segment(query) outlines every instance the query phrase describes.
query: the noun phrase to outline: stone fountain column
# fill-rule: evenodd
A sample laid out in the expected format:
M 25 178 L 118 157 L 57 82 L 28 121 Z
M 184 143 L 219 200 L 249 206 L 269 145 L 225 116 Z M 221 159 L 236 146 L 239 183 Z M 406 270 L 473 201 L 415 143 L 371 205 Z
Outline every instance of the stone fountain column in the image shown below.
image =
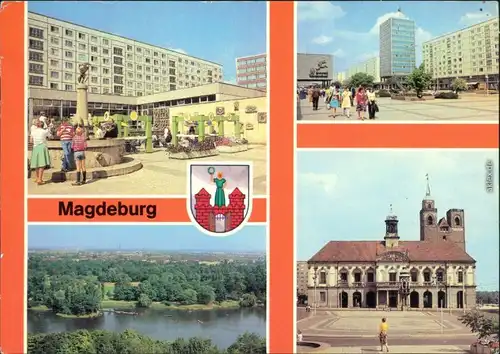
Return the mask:
M 88 118 L 88 85 L 83 83 L 79 83 L 76 88 L 77 90 L 77 105 L 76 110 L 75 121 L 76 121 L 83 126 L 83 124 Z

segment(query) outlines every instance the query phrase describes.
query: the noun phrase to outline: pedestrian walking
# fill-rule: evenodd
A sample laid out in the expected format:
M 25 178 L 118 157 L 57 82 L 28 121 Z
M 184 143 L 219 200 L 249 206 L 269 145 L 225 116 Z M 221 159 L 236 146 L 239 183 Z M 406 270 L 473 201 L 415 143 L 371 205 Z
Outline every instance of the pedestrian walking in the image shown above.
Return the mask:
M 318 87 L 316 87 L 313 89 L 312 96 L 313 110 L 318 110 L 318 107 L 320 95 L 320 91 Z
M 388 328 L 388 326 L 386 318 L 382 318 L 382 320 L 379 326 L 379 338 L 381 349 L 382 353 L 383 352 L 385 347 L 387 352 L 389 352 L 387 336 Z
M 364 88 L 360 86 L 357 91 L 355 98 L 356 98 L 356 111 L 358 115 L 358 119 L 360 120 L 364 120 L 365 118 L 366 104 L 367 99 L 366 94 Z

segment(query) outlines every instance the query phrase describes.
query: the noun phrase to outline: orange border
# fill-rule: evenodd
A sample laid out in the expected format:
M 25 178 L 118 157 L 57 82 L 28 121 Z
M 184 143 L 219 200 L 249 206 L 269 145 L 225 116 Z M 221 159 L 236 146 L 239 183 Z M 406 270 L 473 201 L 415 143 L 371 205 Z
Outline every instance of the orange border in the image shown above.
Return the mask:
M 295 123 L 293 118 L 295 106 L 294 59 L 295 55 L 294 42 L 294 2 L 277 2 L 270 2 L 270 71 L 271 87 L 269 100 L 271 104 L 269 121 L 270 125 L 270 211 L 269 226 L 270 248 L 269 253 L 270 271 L 269 278 L 270 290 L 268 298 L 269 314 L 269 329 L 268 348 L 271 353 L 295 353 L 294 342 L 294 306 L 295 292 L 293 288 L 294 266 L 294 232 L 293 228 L 294 200 L 294 133 Z
M 304 148 L 498 148 L 499 135 L 498 124 L 368 124 L 301 124 L 297 124 L 297 148 Z
M 191 222 L 187 211 L 185 198 L 151 199 L 138 198 L 130 199 L 89 198 L 67 199 L 46 199 L 32 198 L 28 200 L 28 222 L 88 222 L 92 221 L 97 222 Z M 83 205 L 96 205 L 105 201 L 107 205 L 115 205 L 119 202 L 125 205 L 148 205 L 152 204 L 157 206 L 157 215 L 154 220 L 148 219 L 146 215 L 140 216 L 96 216 L 92 219 L 87 219 L 83 216 L 58 216 L 59 201 L 72 201 L 74 205 L 78 204 Z M 266 222 L 266 198 L 254 198 L 253 201 L 252 213 L 248 222 Z
M 2 73 L 2 114 L 0 134 L 1 151 L 9 154 L 7 159 L 5 154 L 0 161 L 2 174 L 0 187 L 1 203 L 0 245 L 1 251 L 4 255 L 0 263 L 0 288 L 1 292 L 0 307 L 0 346 L 5 354 L 23 353 L 25 345 L 24 340 L 24 316 L 25 287 L 24 270 L 25 266 L 24 257 L 24 187 L 26 164 L 24 159 L 25 141 L 25 84 L 23 79 L 25 75 L 24 65 L 25 61 L 25 38 L 24 19 L 26 2 L 5 2 L 0 13 L 0 54 L 3 58 Z

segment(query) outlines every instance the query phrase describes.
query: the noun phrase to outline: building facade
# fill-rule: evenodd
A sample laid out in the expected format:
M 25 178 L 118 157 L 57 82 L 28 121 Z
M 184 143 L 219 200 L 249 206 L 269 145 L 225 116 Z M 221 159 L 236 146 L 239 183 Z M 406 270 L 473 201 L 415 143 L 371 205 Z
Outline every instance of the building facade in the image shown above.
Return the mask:
M 326 87 L 330 85 L 334 79 L 334 59 L 333 55 L 323 54 L 305 54 L 297 53 L 297 85 L 302 86 L 318 85 L 321 86 Z
M 381 78 L 386 78 L 407 76 L 416 68 L 415 42 L 415 25 L 414 21 L 404 18 L 402 14 L 399 18 L 390 18 L 381 24 L 379 33 L 380 39 L 379 45 L 380 67 L 380 74 Z
M 430 188 L 428 188 L 420 210 L 420 241 L 401 241 L 398 232 L 398 217 L 391 212 L 385 220 L 385 235 L 383 241 L 331 241 L 308 261 L 308 302 L 319 307 L 346 308 L 359 307 L 366 308 L 473 308 L 476 303 L 475 260 L 465 252 L 465 242 L 464 209 L 450 209 L 443 218 L 439 219 L 434 201 L 430 194 Z
M 258 55 L 236 58 L 237 80 L 237 84 L 244 87 L 262 89 L 267 89 L 267 54 L 260 54 Z
M 307 295 L 308 289 L 308 265 L 307 261 L 298 261 L 296 267 L 297 287 L 297 291 L 298 295 Z
M 425 69 L 434 78 L 436 89 L 449 89 L 453 80 L 460 77 L 466 80 L 471 86 L 479 84 L 483 86 L 487 84 L 491 88 L 498 88 L 499 64 L 499 18 L 497 17 L 451 33 L 433 39 L 423 44 L 423 61 Z
M 79 72 L 79 64 L 90 63 L 88 86 L 90 93 L 132 96 L 140 96 L 186 88 L 222 81 L 223 77 L 222 65 L 156 46 L 38 14 L 30 12 L 28 16 L 28 76 L 29 86 L 46 88 L 54 90 L 75 91 Z
M 346 72 L 338 72 L 335 76 L 334 74 L 335 78 L 334 79 L 342 84 L 348 77 Z
M 380 78 L 380 57 L 372 57 L 362 62 L 352 66 L 348 69 L 347 74 L 347 78 L 351 77 L 357 73 L 364 73 L 369 75 L 374 78 L 374 83 L 379 83 L 381 79 Z

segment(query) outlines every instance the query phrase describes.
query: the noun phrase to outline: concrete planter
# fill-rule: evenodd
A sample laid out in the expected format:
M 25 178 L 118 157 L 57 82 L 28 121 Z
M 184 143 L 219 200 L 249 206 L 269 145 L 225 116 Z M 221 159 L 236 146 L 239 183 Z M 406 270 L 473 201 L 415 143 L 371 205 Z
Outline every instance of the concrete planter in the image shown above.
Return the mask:
M 493 349 L 486 345 L 483 345 L 476 343 L 470 345 L 470 353 L 473 354 L 491 354 L 493 353 Z
M 225 145 L 217 146 L 217 151 L 221 153 L 234 153 L 246 151 L 248 150 L 248 144 L 237 144 L 231 146 Z
M 413 101 L 424 101 L 433 100 L 436 98 L 433 96 L 424 96 L 421 98 L 419 98 L 415 96 L 396 96 L 394 95 L 390 98 L 394 100 Z
M 187 152 L 169 153 L 169 158 L 172 159 L 184 160 L 201 158 L 220 155 L 219 154 L 219 150 L 218 152 L 217 149 L 210 149 L 212 150 L 197 151 Z

